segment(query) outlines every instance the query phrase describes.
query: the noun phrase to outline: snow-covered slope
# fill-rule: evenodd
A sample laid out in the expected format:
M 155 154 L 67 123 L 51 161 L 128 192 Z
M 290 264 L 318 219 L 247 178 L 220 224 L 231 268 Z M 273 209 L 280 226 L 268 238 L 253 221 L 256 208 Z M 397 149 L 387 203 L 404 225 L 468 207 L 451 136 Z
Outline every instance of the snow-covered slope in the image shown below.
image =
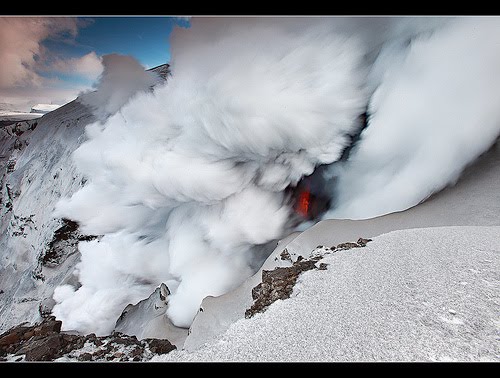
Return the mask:
M 195 350 L 208 341 L 214 339 L 227 330 L 230 325 L 244 318 L 246 309 L 253 303 L 252 289 L 261 282 L 262 270 L 271 270 L 278 266 L 288 266 L 287 262 L 281 260 L 280 255 L 285 247 L 294 262 L 299 256 L 307 257 L 318 245 L 330 246 L 349 241 L 356 241 L 359 237 L 370 238 L 395 230 L 445 226 L 500 226 L 500 193 L 497 189 L 500 185 L 500 143 L 496 143 L 491 149 L 465 171 L 462 177 L 455 186 L 448 188 L 422 203 L 405 211 L 367 220 L 326 220 L 319 222 L 302 233 L 295 233 L 282 240 L 266 261 L 260 271 L 235 290 L 219 297 L 206 297 L 201 306 L 203 310 L 198 313 L 190 329 L 190 333 L 185 342 L 184 348 L 190 351 Z
M 55 110 L 61 106 L 62 105 L 48 104 L 39 104 L 35 105 L 31 108 L 30 113 L 34 113 L 45 114 Z
M 500 361 L 498 308 L 500 304 L 498 273 L 500 266 L 500 227 L 464 227 L 427 228 L 396 231 L 377 237 L 365 247 L 339 251 L 325 255 L 321 262 L 328 265 L 326 270 L 312 270 L 301 274 L 290 299 L 275 301 L 265 312 L 248 319 L 240 319 L 219 337 L 193 352 L 176 351 L 164 356 L 154 357 L 152 361 L 421 361 Z M 324 252 L 324 248 L 313 252 Z
M 139 337 L 168 337 L 178 332 L 178 339 L 170 341 L 186 350 L 166 358 L 172 360 L 359 360 L 496 359 L 499 353 L 492 336 L 499 328 L 493 309 L 498 308 L 498 233 L 500 225 L 500 149 L 498 143 L 466 171 L 456 186 L 447 189 L 411 209 L 368 220 L 324 220 L 302 232 L 290 235 L 282 240 L 260 270 L 235 290 L 221 296 L 205 298 L 185 340 L 185 330 L 175 329 L 163 315 L 165 302 L 159 288 L 148 298 L 132 307 L 116 328 Z M 90 109 L 78 102 L 74 101 L 38 119 L 11 124 L 0 128 L 0 332 L 22 322 L 38 322 L 42 312 L 51 312 L 53 288 L 67 282 L 79 287 L 73 271 L 80 257 L 75 243 L 98 235 L 81 235 L 76 224 L 52 217 L 54 207 L 61 197 L 69 197 L 85 184 L 85 180 L 75 167 L 71 155 L 85 139 L 85 126 L 96 120 Z M 327 270 L 306 272 L 300 277 L 291 299 L 276 302 L 263 314 L 245 320 L 245 312 L 253 305 L 252 289 L 261 283 L 263 270 L 289 266 L 301 256 L 307 258 L 320 245 L 329 246 L 356 240 L 360 237 L 376 239 L 365 248 L 338 252 L 323 258 L 322 262 L 329 264 Z M 164 78 L 168 75 L 168 66 L 159 66 L 152 70 Z M 285 248 L 291 260 L 280 258 Z M 374 345 L 382 336 L 386 342 L 382 345 Z M 456 348 L 446 349 L 446 343 L 455 343 Z M 473 307 L 478 308 L 477 319 L 473 319 Z M 423 347 L 425 340 L 432 340 L 429 347 Z M 364 340 L 362 330 L 366 330 L 369 340 Z M 380 236 L 386 232 L 408 229 Z M 471 282 L 468 271 L 475 280 Z
M 76 169 L 71 155 L 85 139 L 85 126 L 97 120 L 92 110 L 77 99 L 48 113 L 37 119 L 5 125 L 0 128 L 0 303 L 0 332 L 25 321 L 32 323 L 40 320 L 39 306 L 45 312 L 49 311 L 53 303 L 52 297 L 54 288 L 67 282 L 77 282 L 72 273 L 79 258 L 77 244 L 79 240 L 88 240 L 88 236 L 80 234 L 77 224 L 53 217 L 53 211 L 56 204 L 62 197 L 69 197 L 87 182 Z M 159 82 L 166 80 L 170 67 L 166 64 L 148 70 L 159 76 Z
M 0 127 L 8 125 L 12 123 L 21 121 L 32 120 L 40 117 L 44 114 L 52 110 L 54 110 L 60 106 L 49 105 L 48 109 L 46 104 L 39 104 L 29 109 L 29 107 L 23 106 L 6 103 L 0 103 Z
M 125 309 L 117 321 L 114 331 L 136 336 L 139 340 L 149 338 L 168 339 L 173 345 L 181 347 L 187 335 L 187 329 L 175 327 L 166 315 L 168 303 L 168 296 L 170 293 L 168 287 L 162 283 L 153 293 L 149 298 L 141 301 L 135 305 L 130 304 Z
M 55 203 L 63 196 L 70 195 L 84 184 L 81 175 L 75 170 L 70 155 L 84 139 L 84 126 L 95 119 L 89 109 L 78 102 L 74 101 L 36 120 L 23 122 L 4 127 L 0 132 L 1 205 L 0 234 L 0 284 L 2 305 L 0 309 L 0 330 L 4 330 L 21 322 L 39 320 L 38 303 L 52 296 L 53 288 L 69 275 L 77 259 L 76 255 L 71 256 L 55 269 L 42 266 L 41 259 L 45 253 L 54 233 L 61 225 L 61 220 L 52 218 L 52 213 Z
M 35 119 L 39 118 L 44 114 L 34 113 L 17 112 L 7 111 L 0 111 L 0 127 L 6 126 L 16 122 Z

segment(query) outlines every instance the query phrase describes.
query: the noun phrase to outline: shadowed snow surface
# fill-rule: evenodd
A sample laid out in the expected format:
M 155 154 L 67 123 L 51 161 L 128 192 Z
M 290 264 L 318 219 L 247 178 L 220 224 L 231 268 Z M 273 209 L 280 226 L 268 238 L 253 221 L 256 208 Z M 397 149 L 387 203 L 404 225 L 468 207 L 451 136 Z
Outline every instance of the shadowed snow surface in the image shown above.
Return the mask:
M 291 298 L 273 303 L 267 311 L 250 319 L 242 319 L 233 324 L 221 337 L 194 352 L 176 351 L 161 357 L 155 357 L 152 361 L 449 361 L 500 361 L 500 349 L 498 337 L 500 329 L 499 309 L 500 227 L 471 227 L 467 226 L 415 229 L 396 231 L 377 237 L 365 247 L 342 251 L 326 256 L 321 262 L 329 264 L 327 270 L 306 272 L 300 276 Z

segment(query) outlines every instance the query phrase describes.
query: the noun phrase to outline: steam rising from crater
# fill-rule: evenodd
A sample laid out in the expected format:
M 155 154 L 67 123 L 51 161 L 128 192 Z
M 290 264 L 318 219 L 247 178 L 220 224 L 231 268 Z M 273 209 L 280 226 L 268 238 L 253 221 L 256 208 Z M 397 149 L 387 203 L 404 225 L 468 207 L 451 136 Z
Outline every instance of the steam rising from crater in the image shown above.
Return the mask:
M 314 171 L 315 165 L 336 162 L 349 139 L 346 135 L 359 127 L 358 117 L 364 110 L 368 97 L 363 85 L 367 71 L 363 60 L 364 46 L 359 37 L 334 32 L 326 21 L 302 20 L 297 24 L 284 19 L 196 19 L 190 29 L 178 29 L 172 39 L 172 76 L 166 85 L 156 87 L 152 93 L 138 93 L 103 123 L 98 122 L 87 127 L 87 141 L 73 154 L 77 167 L 88 179 L 86 186 L 69 199 L 60 200 L 55 215 L 78 221 L 84 233 L 104 235 L 102 240 L 79 244 L 83 259 L 77 268 L 81 287 L 76 289 L 65 286 L 56 289 L 54 314 L 62 320 L 65 328 L 98 333 L 109 332 L 125 306 L 146 297 L 163 281 L 172 291 L 168 314 L 175 325 L 188 327 L 206 295 L 219 295 L 235 287 L 252 274 L 265 254 L 273 250 L 273 242 L 289 230 L 290 209 L 282 190 Z
M 80 94 L 78 101 L 90 107 L 95 115 L 100 119 L 105 119 L 116 112 L 136 94 L 147 90 L 157 82 L 158 80 L 153 73 L 146 71 L 138 61 L 132 57 L 116 54 L 103 55 L 102 62 L 104 70 L 100 77 L 95 90 Z
M 379 71 L 383 71 L 381 83 L 370 100 L 369 109 L 370 119 L 348 161 L 332 165 L 327 175 L 338 179 L 329 189 L 336 197 L 337 207 L 326 214 L 324 218 L 368 218 L 406 209 L 424 200 L 432 194 L 457 181 L 463 169 L 491 146 L 497 139 L 500 133 L 500 17 L 456 19 L 449 21 L 445 27 L 432 34 L 413 39 L 410 44 L 397 48 L 390 44 L 381 53 L 376 66 Z
M 498 19 L 382 18 L 290 18 L 192 18 L 192 28 L 175 30 L 172 39 L 172 78 L 151 92 L 129 92 L 123 106 L 104 121 L 87 126 L 87 140 L 73 155 L 78 168 L 88 179 L 87 185 L 70 198 L 59 201 L 54 215 L 78 221 L 83 232 L 105 236 L 99 241 L 80 243 L 82 259 L 76 270 L 82 287 L 62 286 L 56 289 L 54 314 L 63 321 L 63 328 L 103 334 L 110 332 L 124 307 L 145 298 L 163 281 L 172 292 L 167 313 L 175 325 L 189 327 L 204 296 L 224 294 L 253 273 L 278 240 L 291 230 L 291 208 L 282 190 L 326 164 L 324 193 L 336 199 L 328 217 L 365 217 L 407 208 L 456 179 L 463 167 L 487 149 L 498 136 L 500 93 L 500 32 Z M 337 162 L 361 125 L 358 117 L 368 109 L 370 117 L 367 127 L 346 162 Z

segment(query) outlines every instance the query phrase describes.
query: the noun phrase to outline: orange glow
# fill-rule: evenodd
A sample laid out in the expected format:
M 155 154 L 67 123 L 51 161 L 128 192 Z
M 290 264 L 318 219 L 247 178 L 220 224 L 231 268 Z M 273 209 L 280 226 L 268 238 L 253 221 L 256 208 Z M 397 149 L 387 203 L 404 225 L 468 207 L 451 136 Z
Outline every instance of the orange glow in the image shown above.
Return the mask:
M 308 214 L 310 203 L 310 191 L 306 190 L 305 190 L 300 193 L 300 194 L 297 201 L 298 205 L 296 211 L 302 216 L 307 218 Z

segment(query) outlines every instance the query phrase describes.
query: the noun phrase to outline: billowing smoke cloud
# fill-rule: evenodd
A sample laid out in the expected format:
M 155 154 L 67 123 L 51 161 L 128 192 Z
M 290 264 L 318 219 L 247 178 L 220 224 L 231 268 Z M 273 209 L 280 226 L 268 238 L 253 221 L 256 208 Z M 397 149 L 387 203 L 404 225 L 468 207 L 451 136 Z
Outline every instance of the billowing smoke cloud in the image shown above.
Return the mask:
M 105 235 L 101 240 L 80 244 L 82 259 L 77 272 L 81 285 L 78 289 L 64 286 L 56 290 L 54 313 L 67 329 L 101 333 L 109 332 L 125 306 L 147 297 L 160 282 L 165 282 L 172 292 L 167 314 L 176 325 L 188 327 L 206 295 L 219 295 L 238 285 L 254 271 L 263 251 L 269 253 L 275 246 L 267 244 L 282 236 L 289 226 L 290 210 L 282 191 L 313 171 L 315 166 L 337 161 L 350 138 L 346 136 L 358 127 L 358 118 L 366 106 L 368 95 L 363 88 L 367 72 L 365 60 L 366 47 L 362 39 L 334 30 L 330 20 L 308 19 L 205 19 L 193 20 L 191 29 L 177 29 L 172 41 L 172 79 L 152 92 L 140 92 L 104 123 L 98 122 L 87 127 L 88 140 L 73 154 L 77 166 L 88 178 L 88 184 L 72 197 L 59 202 L 55 215 L 79 221 L 83 233 Z M 105 112 L 112 113 L 124 101 L 114 99 L 115 89 L 102 84 L 95 94 L 96 103 L 105 103 Z
M 325 218 L 367 218 L 405 209 L 417 204 L 432 194 L 457 180 L 462 170 L 493 144 L 500 133 L 500 18 L 466 18 L 450 20 L 447 25 L 431 34 L 414 39 L 407 45 L 387 45 L 380 55 L 372 71 L 381 83 L 370 100 L 368 127 L 364 131 L 357 146 L 346 163 L 334 164 L 328 174 L 337 178 L 335 194 L 337 207 L 325 215 Z
M 172 40 L 172 79 L 152 92 L 141 91 L 124 101 L 110 101 L 116 106 L 104 109 L 110 117 L 87 128 L 88 140 L 73 155 L 78 168 L 89 178 L 87 185 L 69 199 L 59 202 L 55 215 L 78 220 L 84 233 L 105 235 L 101 240 L 80 244 L 82 259 L 77 272 L 81 288 L 65 286 L 56 289 L 54 313 L 67 329 L 101 333 L 109 332 L 125 306 L 147 297 L 161 281 L 166 283 L 172 292 L 167 314 L 177 326 L 189 326 L 203 297 L 222 294 L 240 283 L 254 271 L 263 255 L 274 247 L 268 244 L 290 232 L 290 208 L 282 191 L 312 173 L 317 166 L 332 164 L 323 171 L 333 178 L 326 187 L 336 206 L 327 217 L 368 217 L 412 206 L 457 178 L 463 167 L 487 149 L 498 136 L 500 92 L 500 19 L 338 18 L 206 18 L 193 20 L 191 29 L 177 29 Z M 368 107 L 369 123 L 347 161 L 337 162 L 353 134 L 360 128 L 359 117 Z M 96 103 L 108 104 L 115 91 L 98 89 Z
M 156 83 L 158 79 L 153 73 L 145 71 L 144 68 L 134 57 L 117 54 L 109 54 L 102 57 L 103 72 L 96 86 L 96 90 L 81 94 L 78 99 L 82 103 L 91 107 L 96 115 L 102 120 L 115 113 L 132 97 L 139 92 L 148 90 Z

